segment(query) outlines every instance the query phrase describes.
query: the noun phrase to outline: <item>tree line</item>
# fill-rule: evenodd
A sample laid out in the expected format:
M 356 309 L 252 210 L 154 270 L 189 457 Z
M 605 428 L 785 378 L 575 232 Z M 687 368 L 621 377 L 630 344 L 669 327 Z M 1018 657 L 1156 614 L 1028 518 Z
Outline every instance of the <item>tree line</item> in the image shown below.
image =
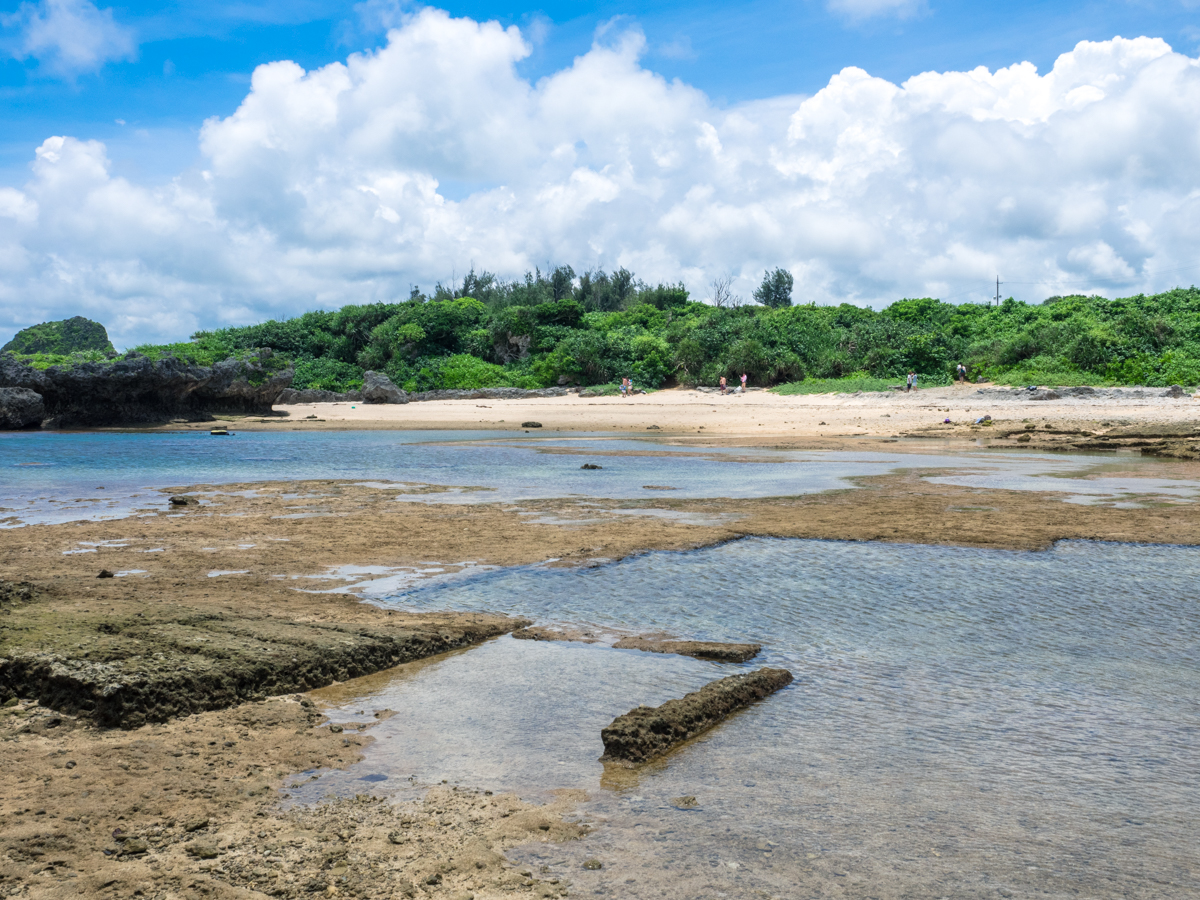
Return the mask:
M 1200 291 L 1194 287 L 1112 300 L 1090 296 L 1055 296 L 1035 305 L 1008 299 L 998 305 L 950 304 L 931 298 L 901 299 L 884 309 L 793 302 L 793 277 L 783 268 L 768 272 L 749 301 L 731 295 L 728 279 L 714 281 L 704 302 L 693 302 L 684 284 L 646 284 L 626 269 L 577 273 L 568 265 L 508 281 L 474 270 L 449 287 L 439 283 L 428 295 L 415 286 L 407 299 L 309 312 L 294 318 L 196 333 L 188 343 L 140 346 L 135 351 L 155 356 L 169 353 L 203 364 L 265 346 L 295 361 L 295 386 L 345 390 L 360 386 L 364 370 L 382 371 L 407 390 L 505 386 L 604 385 L 629 377 L 639 386 L 713 384 L 745 372 L 754 385 L 852 377 L 897 380 L 915 370 L 925 384 L 948 383 L 960 361 L 973 377 L 1002 383 L 1196 385 L 1200 380 Z

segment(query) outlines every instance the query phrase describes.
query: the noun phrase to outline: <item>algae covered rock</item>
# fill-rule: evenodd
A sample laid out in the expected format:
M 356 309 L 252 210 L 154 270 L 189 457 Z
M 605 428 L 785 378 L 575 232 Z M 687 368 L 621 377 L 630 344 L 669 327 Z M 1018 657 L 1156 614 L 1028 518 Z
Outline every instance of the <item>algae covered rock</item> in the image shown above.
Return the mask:
M 793 681 L 793 675 L 785 669 L 764 668 L 754 672 L 732 676 L 712 682 L 682 698 L 670 700 L 658 707 L 639 707 L 615 719 L 600 733 L 606 750 L 600 761 L 615 761 L 630 764 L 640 763 L 666 752 L 676 745 L 708 730 L 732 713 L 783 688 Z

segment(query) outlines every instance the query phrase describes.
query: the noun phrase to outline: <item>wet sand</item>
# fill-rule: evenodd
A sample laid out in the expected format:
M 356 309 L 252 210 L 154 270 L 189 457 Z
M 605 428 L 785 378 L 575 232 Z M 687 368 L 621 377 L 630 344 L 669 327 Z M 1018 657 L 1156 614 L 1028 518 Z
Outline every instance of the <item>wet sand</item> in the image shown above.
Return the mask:
M 174 516 L 166 503 L 150 517 L 20 528 L 3 532 L 0 581 L 31 583 L 32 599 L 7 603 L 2 611 L 6 651 L 35 652 L 71 661 L 112 651 L 111 639 L 137 624 L 135 655 L 183 666 L 200 655 L 172 631 L 184 619 L 196 642 L 227 639 L 231 619 L 255 641 L 268 637 L 254 622 L 360 629 L 496 632 L 517 624 L 477 615 L 407 616 L 360 603 L 353 594 L 301 592 L 345 587 L 333 570 L 352 564 L 454 573 L 469 565 L 596 565 L 645 550 L 699 547 L 747 535 L 891 541 L 1038 550 L 1064 538 L 1200 544 L 1200 504 L 1153 504 L 1134 509 L 1064 503 L 1064 494 L 955 487 L 904 472 L 858 480 L 858 488 L 797 497 L 739 500 L 588 501 L 554 500 L 508 504 L 445 505 L 396 501 L 396 491 L 335 482 L 228 485 Z M 562 819 L 578 797 L 563 796 L 548 808 L 442 787 L 410 805 L 347 800 L 314 809 L 282 810 L 279 800 L 302 771 L 353 764 L 370 732 L 332 732 L 318 711 L 298 697 L 255 700 L 128 730 L 110 729 L 24 701 L 0 714 L 0 896 L 249 897 L 258 896 L 503 896 L 518 888 L 549 897 L 569 886 L 522 875 L 498 855 L 523 840 L 566 840 L 582 833 Z M 641 507 L 705 514 L 715 525 L 615 513 Z M 311 494 L 312 518 L 280 519 L 295 493 Z M 1196 478 L 1200 464 L 1182 461 L 1166 464 L 1174 477 Z M 100 544 L 95 553 L 73 554 L 83 540 Z M 540 524 L 530 512 L 579 525 Z M 101 569 L 137 574 L 98 579 Z M 974 439 L 946 436 L 939 444 Z

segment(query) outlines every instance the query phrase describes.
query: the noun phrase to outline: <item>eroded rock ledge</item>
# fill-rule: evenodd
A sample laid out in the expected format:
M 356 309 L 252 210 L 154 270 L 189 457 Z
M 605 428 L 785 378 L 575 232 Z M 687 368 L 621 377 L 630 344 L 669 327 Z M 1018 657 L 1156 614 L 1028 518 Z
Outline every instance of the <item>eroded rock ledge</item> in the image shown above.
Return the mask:
M 682 698 L 670 700 L 658 707 L 641 706 L 615 719 L 600 733 L 606 750 L 600 759 L 631 765 L 638 764 L 665 753 L 675 746 L 710 729 L 732 713 L 785 687 L 793 681 L 792 673 L 784 669 L 764 668 L 754 672 L 732 676 L 712 682 Z
M 640 636 L 621 639 L 613 645 L 615 649 L 630 649 L 648 652 L 682 655 L 700 659 L 722 662 L 745 662 L 756 656 L 761 649 L 761 645 L 754 643 L 731 643 L 662 639 L 651 636 Z
M 281 392 L 291 384 L 293 369 L 266 349 L 206 366 L 197 366 L 170 356 L 155 360 L 139 355 L 103 362 L 91 362 L 37 369 L 8 354 L 0 354 L 0 388 L 24 389 L 9 391 L 0 400 L 6 410 L 24 411 L 20 421 L 5 425 L 4 420 L 16 417 L 16 412 L 0 415 L 0 427 L 31 427 L 39 424 L 50 427 L 102 426 L 160 422 L 175 416 L 203 418 L 213 413 L 268 413 Z
M 456 622 L 431 623 L 401 619 L 398 625 L 327 622 L 297 622 L 275 617 L 183 609 L 164 615 L 98 616 L 66 622 L 47 609 L 43 595 L 29 584 L 0 585 L 0 703 L 16 697 L 33 699 L 59 712 L 87 717 L 100 726 L 130 728 L 280 694 L 310 690 L 480 642 L 528 624 L 526 620 L 480 615 L 463 616 Z

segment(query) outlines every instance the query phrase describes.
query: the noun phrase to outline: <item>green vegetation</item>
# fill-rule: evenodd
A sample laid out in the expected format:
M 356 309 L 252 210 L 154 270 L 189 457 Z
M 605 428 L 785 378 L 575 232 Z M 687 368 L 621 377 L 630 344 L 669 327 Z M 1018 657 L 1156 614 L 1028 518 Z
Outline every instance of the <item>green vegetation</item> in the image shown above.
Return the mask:
M 361 386 L 364 369 L 382 371 L 407 390 L 511 386 L 529 388 L 562 384 L 609 385 L 626 376 L 643 389 L 673 383 L 714 385 L 723 374 L 733 383 L 744 371 L 755 386 L 777 385 L 781 393 L 875 390 L 902 383 L 907 371 L 917 371 L 921 386 L 950 383 L 956 363 L 965 363 L 971 376 L 1009 384 L 1089 384 L 1196 385 L 1200 380 L 1200 288 L 1113 300 L 1081 296 L 1057 297 L 1032 305 L 1010 299 L 997 306 L 947 304 L 930 298 L 901 300 L 880 311 L 851 306 L 790 305 L 792 282 L 786 270 L 768 271 L 755 295 L 761 305 L 743 305 L 730 295 L 728 279 L 714 286 L 720 304 L 691 302 L 684 285 L 646 285 L 626 270 L 577 274 L 568 266 L 547 274 L 536 272 L 510 283 L 472 270 L 459 286 L 439 286 L 428 296 L 416 289 L 403 301 L 310 312 L 293 319 L 199 333 L 188 343 L 138 347 L 137 351 L 156 358 L 168 354 L 202 365 L 268 348 L 276 353 L 272 366 L 294 361 L 296 387 L 344 391 Z
M 0 352 L 6 351 L 21 355 L 70 358 L 73 354 L 86 353 L 97 353 L 101 359 L 115 352 L 103 325 L 83 317 L 76 316 L 65 320 L 42 323 L 22 330 L 16 334 L 12 340 L 0 348 Z
M 793 395 L 844 392 L 849 393 L 860 391 L 882 391 L 897 383 L 897 379 L 875 378 L 866 373 L 853 373 L 844 377 L 831 379 L 815 378 L 782 384 L 772 389 L 774 393 L 786 396 Z

